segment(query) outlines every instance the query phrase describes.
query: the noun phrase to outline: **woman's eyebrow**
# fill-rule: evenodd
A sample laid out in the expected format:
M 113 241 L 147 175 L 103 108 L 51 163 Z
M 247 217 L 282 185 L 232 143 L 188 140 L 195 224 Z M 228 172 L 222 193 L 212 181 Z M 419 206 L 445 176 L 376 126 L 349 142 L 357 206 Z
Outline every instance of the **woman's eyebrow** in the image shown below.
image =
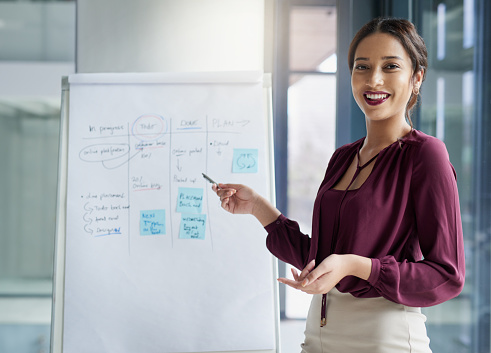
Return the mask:
M 403 58 L 399 56 L 385 56 L 381 58 L 384 60 L 393 59 L 403 60 Z
M 401 60 L 405 60 L 402 57 L 398 56 L 386 56 L 382 57 L 383 60 L 396 59 Z M 355 61 L 368 61 L 371 60 L 367 57 L 359 57 L 354 60 Z

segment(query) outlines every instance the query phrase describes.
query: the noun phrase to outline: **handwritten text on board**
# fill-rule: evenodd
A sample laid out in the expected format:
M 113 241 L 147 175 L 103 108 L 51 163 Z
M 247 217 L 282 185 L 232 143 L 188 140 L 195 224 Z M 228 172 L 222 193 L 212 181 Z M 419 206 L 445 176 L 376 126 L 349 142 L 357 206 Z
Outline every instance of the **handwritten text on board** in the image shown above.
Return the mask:
M 201 213 L 202 209 L 203 199 L 203 188 L 191 188 L 179 187 L 178 191 L 177 208 L 177 212 L 182 213 Z
M 151 235 L 166 234 L 165 219 L 165 210 L 141 210 L 140 213 L 140 235 Z
M 182 214 L 181 221 L 179 237 L 181 239 L 205 239 L 206 214 Z

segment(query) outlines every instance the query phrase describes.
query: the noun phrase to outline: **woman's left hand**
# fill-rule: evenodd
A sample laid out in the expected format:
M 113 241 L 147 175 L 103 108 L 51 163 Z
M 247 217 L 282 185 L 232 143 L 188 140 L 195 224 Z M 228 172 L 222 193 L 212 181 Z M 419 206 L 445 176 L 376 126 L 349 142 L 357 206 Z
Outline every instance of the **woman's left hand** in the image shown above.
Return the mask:
M 371 259 L 361 257 L 354 255 L 342 255 L 332 254 L 323 261 L 314 269 L 308 273 L 302 272 L 303 276 L 294 275 L 294 280 L 279 277 L 278 281 L 291 287 L 300 290 L 309 294 L 323 294 L 327 293 L 340 281 L 345 277 L 349 275 L 354 275 L 367 280 L 371 270 Z

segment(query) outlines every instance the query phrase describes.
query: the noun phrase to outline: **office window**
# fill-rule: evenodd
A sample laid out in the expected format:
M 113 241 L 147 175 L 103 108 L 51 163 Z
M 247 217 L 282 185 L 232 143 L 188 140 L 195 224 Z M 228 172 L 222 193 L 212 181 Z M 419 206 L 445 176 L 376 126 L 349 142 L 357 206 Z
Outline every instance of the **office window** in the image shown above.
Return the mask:
M 50 337 L 51 303 L 55 223 L 61 90 L 61 77 L 74 72 L 75 44 L 75 1 L 58 2 L 48 1 L 10 1 L 0 3 L 0 97 L 0 194 L 0 307 L 0 352 L 45 352 L 49 351 Z
M 423 131 L 444 141 L 457 174 L 466 253 L 466 283 L 462 294 L 456 298 L 437 306 L 423 309 L 428 318 L 427 325 L 433 352 L 490 352 L 490 239 L 489 216 L 491 212 L 489 201 L 489 169 L 488 165 L 489 145 L 489 129 L 486 122 L 490 118 L 481 107 L 487 105 L 489 98 L 482 95 L 489 83 L 489 77 L 483 69 L 488 70 L 489 60 L 485 55 L 489 52 L 489 32 L 484 29 L 483 20 L 490 21 L 484 16 L 485 1 L 473 0 L 422 0 L 415 2 L 417 24 L 428 48 L 429 62 L 426 81 L 423 85 L 418 127 Z
M 303 232 L 311 234 L 311 222 L 313 205 L 317 190 L 322 180 L 329 160 L 335 148 L 336 82 L 336 33 L 337 19 L 335 1 L 316 1 L 314 5 L 307 1 L 289 1 L 288 11 L 285 12 L 285 38 L 283 51 L 285 67 L 281 73 L 285 78 L 283 90 L 286 96 L 285 100 L 287 125 L 287 193 L 286 212 L 287 216 L 298 221 Z M 285 291 L 284 317 L 306 319 L 311 296 L 287 287 Z M 290 266 L 286 265 L 285 274 L 291 277 Z

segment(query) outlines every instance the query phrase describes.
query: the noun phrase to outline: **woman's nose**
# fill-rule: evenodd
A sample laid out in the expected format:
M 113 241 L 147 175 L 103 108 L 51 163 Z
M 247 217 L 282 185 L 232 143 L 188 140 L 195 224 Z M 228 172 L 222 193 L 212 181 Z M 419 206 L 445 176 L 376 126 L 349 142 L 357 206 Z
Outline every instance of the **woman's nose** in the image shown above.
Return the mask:
M 384 80 L 383 79 L 383 74 L 380 69 L 376 69 L 372 71 L 367 80 L 366 84 L 370 87 L 375 87 L 383 85 Z

